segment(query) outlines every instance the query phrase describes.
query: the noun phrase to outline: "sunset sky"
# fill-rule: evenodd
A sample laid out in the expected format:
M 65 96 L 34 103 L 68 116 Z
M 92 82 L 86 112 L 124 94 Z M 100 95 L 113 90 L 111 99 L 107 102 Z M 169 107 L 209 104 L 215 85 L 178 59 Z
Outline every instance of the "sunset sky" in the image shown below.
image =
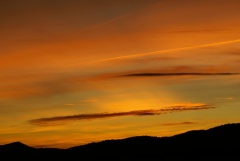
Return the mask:
M 223 124 L 240 122 L 240 0 L 234 0 L 10 0 L 0 0 L 0 7 L 0 145 L 18 141 L 34 147 L 52 147 L 65 148 L 108 139 L 117 139 L 140 135 L 159 136 L 169 136 L 195 129 L 204 129 Z

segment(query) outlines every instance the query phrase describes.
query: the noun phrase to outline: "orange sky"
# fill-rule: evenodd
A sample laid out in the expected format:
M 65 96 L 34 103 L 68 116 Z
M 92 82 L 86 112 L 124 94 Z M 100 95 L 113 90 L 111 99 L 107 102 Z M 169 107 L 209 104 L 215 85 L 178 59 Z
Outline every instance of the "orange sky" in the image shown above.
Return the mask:
M 79 1 L 71 0 L 15 0 L 11 1 L 4 0 L 0 1 L 0 36 L 0 126 L 0 145 L 15 141 L 20 141 L 31 146 L 56 147 L 65 148 L 100 140 L 122 138 L 139 135 L 163 136 L 176 134 L 188 130 L 206 128 L 226 123 L 239 122 L 240 118 L 240 78 L 240 2 L 236 0 L 194 0 L 114 0 L 83 0 Z

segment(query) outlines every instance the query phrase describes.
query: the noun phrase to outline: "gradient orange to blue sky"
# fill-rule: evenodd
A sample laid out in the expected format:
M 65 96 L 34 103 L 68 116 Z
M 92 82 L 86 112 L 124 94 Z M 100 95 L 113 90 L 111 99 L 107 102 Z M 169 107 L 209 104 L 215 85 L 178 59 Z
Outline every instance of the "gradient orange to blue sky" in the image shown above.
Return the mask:
M 16 141 L 20 141 L 33 147 L 53 147 L 64 148 L 109 139 L 116 139 L 142 135 L 159 136 L 168 136 L 195 129 L 204 129 L 222 124 L 240 122 L 240 0 L 234 0 L 20 0 L 0 0 L 0 7 L 0 133 L 0 145 Z

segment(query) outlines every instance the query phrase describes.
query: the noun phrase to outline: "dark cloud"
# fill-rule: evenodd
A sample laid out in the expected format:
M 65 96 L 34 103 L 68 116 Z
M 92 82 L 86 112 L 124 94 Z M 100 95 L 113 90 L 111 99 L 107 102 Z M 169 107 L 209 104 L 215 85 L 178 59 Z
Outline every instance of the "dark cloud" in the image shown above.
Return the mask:
M 234 75 L 239 75 L 240 73 L 136 73 L 132 74 L 120 75 L 123 77 L 144 77 L 159 76 L 219 76 L 223 75 L 221 76 Z
M 235 56 L 240 56 L 240 49 L 237 50 L 230 53 L 231 54 Z M 229 55 L 229 53 L 225 53 L 228 55 Z
M 62 125 L 60 124 L 67 122 L 65 121 L 84 120 L 89 120 L 98 119 L 115 117 L 128 116 L 148 116 L 164 114 L 174 112 L 175 112 L 198 110 L 212 109 L 216 107 L 214 107 L 210 105 L 204 104 L 195 104 L 191 105 L 186 105 L 172 106 L 167 108 L 159 109 L 138 110 L 132 111 L 123 112 L 105 113 L 82 114 L 77 115 L 65 116 L 60 116 L 45 118 L 33 119 L 28 122 L 34 125 L 44 126 L 53 125 Z
M 179 122 L 177 123 L 166 123 L 161 125 L 166 126 L 171 126 L 182 125 L 186 125 L 197 124 L 197 122 Z

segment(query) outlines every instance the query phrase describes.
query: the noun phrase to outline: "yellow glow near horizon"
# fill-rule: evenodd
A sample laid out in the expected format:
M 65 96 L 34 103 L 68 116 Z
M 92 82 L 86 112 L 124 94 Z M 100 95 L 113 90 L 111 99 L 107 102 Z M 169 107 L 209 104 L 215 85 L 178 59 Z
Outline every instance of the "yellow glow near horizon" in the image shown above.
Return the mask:
M 64 148 L 102 140 L 124 138 L 139 135 L 168 136 L 194 129 L 207 128 L 222 124 L 240 121 L 239 75 L 240 71 L 240 2 L 236 0 L 205 1 L 201 0 L 160 0 L 116 0 L 112 1 L 84 0 L 79 1 L 53 0 L 44 1 L 40 0 L 11 1 L 0 2 L 2 11 L 0 31 L 1 38 L 0 46 L 0 144 L 18 141 L 37 147 L 59 147 Z

